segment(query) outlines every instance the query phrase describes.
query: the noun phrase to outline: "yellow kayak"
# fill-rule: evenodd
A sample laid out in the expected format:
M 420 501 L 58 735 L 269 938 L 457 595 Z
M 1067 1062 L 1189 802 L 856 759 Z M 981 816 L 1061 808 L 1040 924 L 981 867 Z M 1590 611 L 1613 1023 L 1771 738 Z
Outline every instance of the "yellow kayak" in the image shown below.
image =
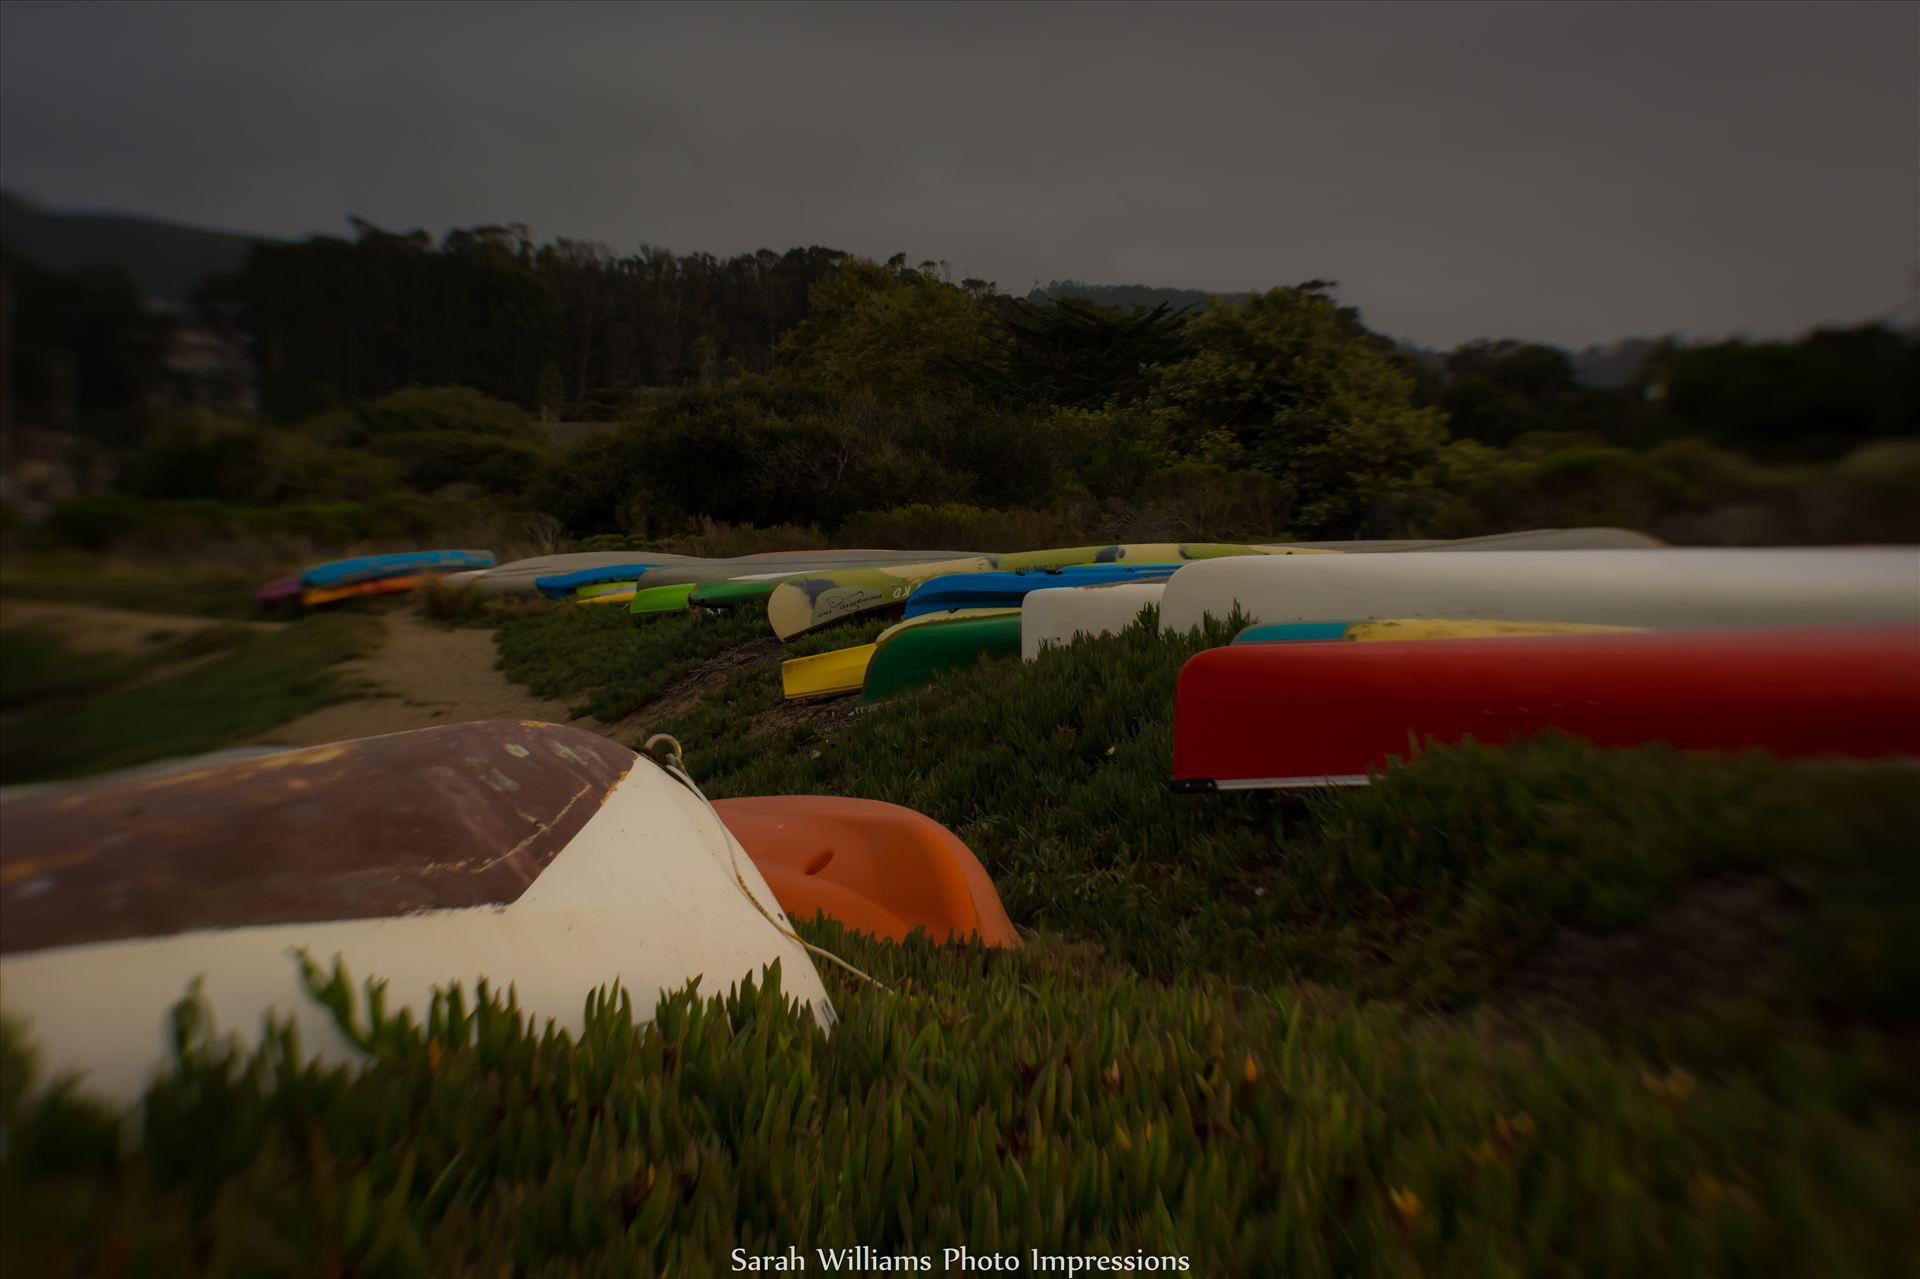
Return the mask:
M 577 599 L 576 603 L 584 605 L 630 604 L 638 589 L 628 589 L 623 591 L 616 591 Z
M 1532 635 L 1638 631 L 1646 628 L 1600 624 L 1479 619 L 1415 619 L 1333 622 L 1259 624 L 1245 628 L 1235 637 L 1235 644 L 1314 641 L 1405 641 L 1459 638 L 1519 637 Z
M 783 697 L 788 700 L 837 696 L 862 691 L 869 663 L 880 646 L 898 633 L 928 623 L 968 618 L 1018 615 L 1019 609 L 982 608 L 953 610 L 905 620 L 883 631 L 875 642 L 789 660 L 782 663 Z
M 1349 627 L 1346 638 L 1354 641 L 1420 640 L 1444 638 L 1479 638 L 1547 634 L 1639 631 L 1645 628 L 1580 623 L 1450 619 L 1397 619 L 1357 623 Z

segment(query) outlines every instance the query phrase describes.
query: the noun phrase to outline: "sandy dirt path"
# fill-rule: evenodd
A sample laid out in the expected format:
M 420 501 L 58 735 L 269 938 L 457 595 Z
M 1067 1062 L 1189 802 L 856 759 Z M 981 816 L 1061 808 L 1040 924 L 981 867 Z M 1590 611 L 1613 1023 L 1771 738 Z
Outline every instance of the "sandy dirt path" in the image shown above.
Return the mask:
M 491 630 L 443 628 L 426 622 L 410 610 L 393 610 L 380 616 L 387 632 L 383 645 L 366 657 L 343 664 L 339 669 L 346 679 L 364 684 L 366 695 L 322 709 L 261 734 L 256 742 L 306 746 L 451 723 L 491 719 L 513 719 L 569 723 L 566 704 L 536 697 L 495 670 L 496 652 Z M 579 724 L 592 730 L 594 722 L 586 719 Z

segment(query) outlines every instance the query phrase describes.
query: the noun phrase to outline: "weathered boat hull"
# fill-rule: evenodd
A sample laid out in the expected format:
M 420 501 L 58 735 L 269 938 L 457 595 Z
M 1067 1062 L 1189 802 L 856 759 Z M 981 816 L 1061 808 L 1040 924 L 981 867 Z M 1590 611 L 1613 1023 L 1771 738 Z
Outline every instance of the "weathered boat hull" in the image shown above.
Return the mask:
M 830 1022 L 831 1005 L 805 950 L 778 931 L 787 924 L 766 882 L 702 800 L 651 762 L 608 740 L 563 726 L 494 721 L 425 730 L 258 757 L 91 788 L 62 788 L 0 803 L 0 1006 L 24 1020 L 49 1069 L 81 1071 L 91 1089 L 131 1102 L 170 1055 L 170 1011 L 197 978 L 219 1029 L 254 1043 L 269 1012 L 295 1023 L 305 1049 L 329 1060 L 355 1060 L 359 1054 L 305 990 L 292 952 L 302 948 L 324 967 L 340 956 L 353 978 L 384 978 L 390 1007 L 424 1012 L 433 987 L 486 978 L 498 992 L 514 985 L 522 1009 L 577 1030 L 590 990 L 619 980 L 648 1015 L 657 996 L 699 976 L 715 992 L 779 960 L 785 989 Z

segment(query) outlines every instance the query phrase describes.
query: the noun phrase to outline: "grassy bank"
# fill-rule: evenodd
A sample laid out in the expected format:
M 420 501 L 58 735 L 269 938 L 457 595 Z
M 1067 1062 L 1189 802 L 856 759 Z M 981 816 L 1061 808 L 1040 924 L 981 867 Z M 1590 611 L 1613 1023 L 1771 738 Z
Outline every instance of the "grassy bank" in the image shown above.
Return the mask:
M 337 666 L 369 651 L 380 641 L 381 621 L 365 615 L 334 614 L 307 618 L 266 634 L 238 626 L 218 627 L 168 639 L 162 630 L 144 647 L 125 653 L 91 653 L 71 650 L 53 633 L 24 626 L 0 631 L 0 691 L 0 780 L 11 784 L 71 777 L 129 767 L 158 759 L 202 753 L 233 745 L 353 693 Z
M 215 569 L 175 570 L 109 560 L 102 557 L 75 553 L 23 558 L 0 574 L 0 596 L 151 613 L 241 620 L 259 614 L 253 596 L 261 581 L 258 575 Z
M 153 1098 L 137 1151 L 71 1096 L 31 1090 L 11 1055 L 4 1080 L 6 1273 L 728 1274 L 730 1253 L 857 1246 L 939 1260 L 946 1246 L 1010 1253 L 1185 1255 L 1194 1274 L 1896 1273 L 1911 1255 L 1908 1205 L 1920 1180 L 1920 885 L 1908 848 L 1920 806 L 1910 775 L 1595 749 L 1570 741 L 1436 751 L 1369 788 L 1290 801 L 1167 793 L 1172 681 L 1199 643 L 1133 630 L 1025 663 L 985 665 L 833 724 L 778 716 L 778 674 L 758 619 L 666 618 L 639 628 L 601 608 L 557 608 L 505 621 L 497 634 L 506 670 L 627 714 L 653 685 L 698 691 L 644 731 L 673 731 L 710 795 L 825 792 L 905 802 L 952 826 L 980 856 L 1032 944 L 1022 952 L 875 943 L 814 922 L 807 935 L 886 982 L 883 992 L 822 965 L 842 1021 L 829 1036 L 764 991 L 672 997 L 639 1029 L 620 1005 L 598 1009 L 579 1042 L 441 1006 L 419 1030 L 385 1026 L 366 1074 L 302 1069 L 275 1047 L 251 1074 L 197 1048 Z M 868 627 L 808 637 L 810 650 L 860 641 Z M 319 994 L 366 1026 L 340 983 Z

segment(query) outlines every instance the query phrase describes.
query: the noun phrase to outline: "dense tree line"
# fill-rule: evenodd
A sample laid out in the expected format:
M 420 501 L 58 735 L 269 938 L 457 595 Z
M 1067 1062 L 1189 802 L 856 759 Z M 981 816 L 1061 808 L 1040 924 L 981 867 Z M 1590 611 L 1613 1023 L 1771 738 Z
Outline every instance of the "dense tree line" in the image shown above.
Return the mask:
M 894 509 L 934 510 L 951 530 L 959 508 L 1010 512 L 1004 527 L 1073 529 L 1094 538 L 1461 535 L 1527 524 L 1624 523 L 1704 541 L 1896 535 L 1885 517 L 1911 506 L 1912 453 L 1880 452 L 1837 468 L 1867 487 L 1810 515 L 1782 496 L 1877 441 L 1911 440 L 1920 417 L 1920 340 L 1882 326 L 1819 330 L 1791 342 L 1648 343 L 1596 386 L 1565 350 L 1516 340 L 1470 342 L 1445 355 L 1408 349 L 1376 332 L 1322 280 L 1189 306 L 1113 305 L 1071 297 L 1016 300 L 934 263 L 870 262 L 820 248 L 719 259 L 645 249 L 625 259 L 573 241 L 536 246 L 521 227 L 459 230 L 439 241 L 358 224 L 355 237 L 259 246 L 243 271 L 202 290 L 204 315 L 247 339 L 261 371 L 259 419 L 153 410 L 149 370 L 158 333 L 116 285 L 21 275 L 21 390 L 44 405 L 49 352 L 85 348 L 125 420 L 149 424 L 122 471 L 126 488 L 145 497 L 250 504 L 363 501 L 391 492 L 499 502 L 542 514 L 573 535 L 673 536 L 693 521 L 809 527 L 828 537 Z M 531 411 L 625 423 L 572 449 L 557 449 Z
M 621 258 L 602 246 L 567 240 L 536 246 L 522 226 L 451 231 L 437 246 L 425 232 L 395 233 L 356 220 L 354 236 L 258 245 L 240 273 L 211 281 L 198 299 L 209 318 L 250 338 L 259 368 L 262 407 L 274 416 L 293 417 L 419 385 L 465 385 L 528 408 L 555 399 L 593 411 L 596 394 L 617 404 L 622 390 L 714 380 L 726 371 L 765 372 L 773 367 L 778 339 L 805 316 L 811 287 L 832 275 L 844 255 L 819 247 L 720 258 L 647 247 Z
M 129 275 L 109 268 L 67 275 L 48 272 L 0 248 L 0 324 L 4 325 L 8 411 L 15 422 L 81 433 L 104 443 L 129 444 L 137 441 L 146 423 L 144 410 L 149 396 L 166 387 L 165 351 L 175 326 L 173 318 L 148 306 Z

